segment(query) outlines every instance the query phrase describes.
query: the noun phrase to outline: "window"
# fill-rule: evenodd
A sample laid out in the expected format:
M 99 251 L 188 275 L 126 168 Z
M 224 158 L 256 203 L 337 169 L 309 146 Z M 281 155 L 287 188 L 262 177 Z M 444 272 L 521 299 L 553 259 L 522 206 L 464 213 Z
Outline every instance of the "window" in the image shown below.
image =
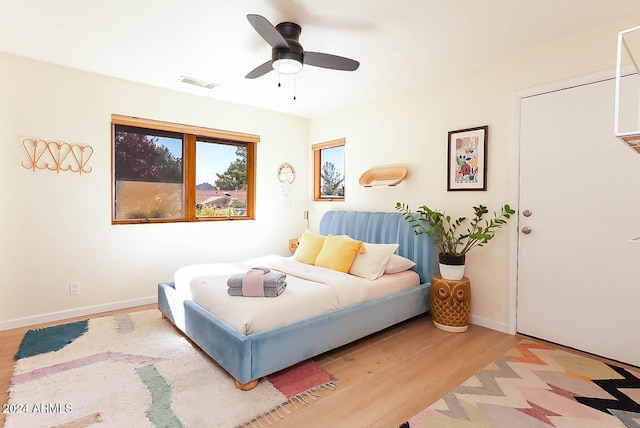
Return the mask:
M 314 201 L 329 201 L 344 200 L 345 196 L 345 160 L 344 153 L 345 139 L 340 139 L 322 143 L 316 144 L 312 146 L 314 157 Z
M 126 223 L 250 219 L 254 218 L 256 144 L 259 140 L 258 136 L 122 116 L 112 115 L 113 135 L 113 198 L 112 223 Z

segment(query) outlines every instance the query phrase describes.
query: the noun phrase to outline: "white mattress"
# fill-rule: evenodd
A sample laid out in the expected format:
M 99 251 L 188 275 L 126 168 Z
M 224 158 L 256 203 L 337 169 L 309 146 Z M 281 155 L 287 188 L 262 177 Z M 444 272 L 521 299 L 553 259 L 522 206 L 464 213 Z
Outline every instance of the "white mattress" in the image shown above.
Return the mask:
M 178 269 L 173 277 L 176 289 L 183 299 L 190 299 L 212 313 L 243 334 L 250 334 L 267 330 L 382 296 L 420 284 L 419 277 L 415 272 L 409 271 L 398 274 L 386 275 L 375 281 L 367 280 L 348 274 L 297 262 L 292 257 L 269 256 L 231 264 L 208 264 L 188 266 Z M 227 292 L 227 279 L 234 274 L 244 272 L 254 266 L 264 266 L 286 274 L 287 288 L 280 296 L 273 298 L 229 296 Z
M 367 280 L 365 281 L 368 293 L 368 299 L 370 300 L 392 294 L 402 290 L 416 286 L 420 284 L 420 276 L 414 271 L 409 270 L 394 274 L 386 274 L 379 278 L 373 281 Z

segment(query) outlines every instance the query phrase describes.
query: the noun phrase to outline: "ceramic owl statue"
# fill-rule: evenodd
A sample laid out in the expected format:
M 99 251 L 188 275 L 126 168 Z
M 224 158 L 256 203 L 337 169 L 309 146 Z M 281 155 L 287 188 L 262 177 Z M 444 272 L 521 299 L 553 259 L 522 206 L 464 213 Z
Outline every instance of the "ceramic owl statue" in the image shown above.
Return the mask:
M 444 330 L 454 332 L 459 332 L 467 330 L 469 323 L 471 297 L 470 280 L 465 277 L 459 280 L 452 280 L 442 279 L 439 275 L 432 278 L 431 299 L 431 306 L 432 319 L 437 328 Z

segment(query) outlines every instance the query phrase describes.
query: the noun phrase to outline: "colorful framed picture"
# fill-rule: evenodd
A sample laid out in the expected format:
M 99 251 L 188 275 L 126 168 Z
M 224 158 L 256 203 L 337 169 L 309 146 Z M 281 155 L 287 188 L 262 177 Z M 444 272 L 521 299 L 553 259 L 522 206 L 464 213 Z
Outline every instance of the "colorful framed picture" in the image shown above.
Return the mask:
M 448 134 L 448 153 L 447 186 L 447 191 L 470 190 L 486 190 L 487 172 L 487 154 L 488 126 L 482 126 L 473 128 L 451 131 Z

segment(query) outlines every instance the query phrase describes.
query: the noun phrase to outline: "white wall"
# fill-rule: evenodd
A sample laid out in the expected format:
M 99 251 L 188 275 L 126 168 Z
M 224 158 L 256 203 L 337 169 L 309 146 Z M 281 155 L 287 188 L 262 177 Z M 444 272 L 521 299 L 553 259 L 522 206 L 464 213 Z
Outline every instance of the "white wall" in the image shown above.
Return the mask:
M 517 152 L 517 130 L 514 126 L 514 109 L 516 94 L 524 89 L 615 67 L 617 32 L 637 25 L 640 17 L 634 18 L 565 39 L 553 44 L 475 70 L 463 71 L 468 66 L 461 57 L 461 74 L 415 90 L 335 113 L 311 122 L 311 144 L 341 137 L 346 137 L 346 200 L 343 204 L 319 202 L 312 205 L 312 218 L 316 223 L 326 209 L 353 209 L 393 211 L 396 201 L 408 202 L 413 209 L 423 204 L 446 211 L 453 216 L 472 215 L 472 206 L 481 203 L 494 210 L 499 200 L 517 207 L 517 163 L 513 160 Z M 515 223 L 510 228 L 501 230 L 486 247 L 472 250 L 468 255 L 466 275 L 472 280 L 472 322 L 506 331 L 509 305 L 509 289 L 514 273 L 509 271 L 510 243 L 514 243 Z M 447 131 L 489 124 L 488 167 L 488 190 L 484 192 L 446 192 Z M 407 180 L 396 187 L 363 188 L 358 185 L 359 176 L 372 166 L 403 163 L 410 170 Z M 621 192 L 625 189 L 609 189 Z
M 142 85 L 12 56 L 0 53 L 0 93 L 2 97 L 0 103 L 0 179 L 3 201 L 0 217 L 1 246 L 0 329 L 155 300 L 157 282 L 172 280 L 174 269 L 186 264 L 234 260 L 272 253 L 288 255 L 288 239 L 303 231 L 306 225 L 302 212 L 308 208 L 307 189 L 310 175 L 307 170 L 309 121 L 304 119 Z M 258 147 L 256 221 L 244 221 L 149 225 L 111 225 L 111 135 L 110 120 L 113 113 L 261 135 Z M 38 138 L 92 146 L 95 152 L 88 165 L 93 170 L 87 174 L 24 169 L 20 163 L 29 161 L 21 143 L 24 138 Z M 299 171 L 293 186 L 291 207 L 286 209 L 276 172 L 282 162 L 290 162 Z M 68 283 L 80 281 L 81 295 L 69 296 Z
M 461 75 L 312 121 L 155 88 L 0 54 L 0 95 L 0 143 L 5 155 L 0 157 L 0 180 L 4 202 L 0 217 L 1 246 L 0 329 L 92 310 L 92 306 L 124 305 L 155 298 L 157 281 L 170 280 L 175 269 L 184 264 L 229 260 L 268 253 L 287 254 L 287 240 L 305 228 L 302 212 L 308 208 L 312 192 L 310 144 L 346 137 L 347 195 L 345 203 L 325 202 L 311 204 L 311 224 L 316 227 L 322 213 L 329 209 L 392 210 L 398 200 L 415 207 L 425 203 L 455 215 L 471 215 L 471 205 L 482 203 L 493 209 L 499 199 L 517 206 L 514 154 L 517 150 L 517 136 L 513 121 L 515 95 L 519 90 L 615 67 L 616 32 L 640 23 L 640 15 L 614 25 L 610 25 L 474 70 L 461 57 Z M 257 221 L 196 224 L 133 225 L 110 225 L 110 115 L 116 113 L 262 135 L 258 151 Z M 474 250 L 468 257 L 467 273 L 473 285 L 472 321 L 492 327 L 507 330 L 510 244 L 515 238 L 513 229 L 500 231 L 488 247 Z M 447 131 L 489 124 L 488 192 L 446 192 L 446 142 Z M 96 151 L 90 162 L 93 172 L 83 175 L 26 170 L 19 165 L 27 159 L 20 142 L 29 136 L 92 145 Z M 395 188 L 359 188 L 358 177 L 371 166 L 403 163 L 410 168 L 407 180 Z M 292 162 L 298 173 L 294 187 L 292 208 L 285 209 L 275 172 L 280 162 Z M 81 295 L 68 296 L 68 282 L 81 282 Z

